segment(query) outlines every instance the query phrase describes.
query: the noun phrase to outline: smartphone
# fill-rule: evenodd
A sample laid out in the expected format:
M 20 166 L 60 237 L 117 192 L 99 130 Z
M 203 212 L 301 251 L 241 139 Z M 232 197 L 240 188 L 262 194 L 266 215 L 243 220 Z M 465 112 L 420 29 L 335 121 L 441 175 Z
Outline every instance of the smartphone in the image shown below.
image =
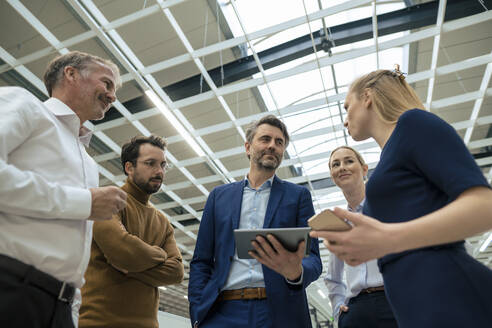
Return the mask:
M 311 217 L 308 221 L 308 225 L 314 230 L 342 231 L 349 230 L 353 227 L 348 223 L 348 222 L 334 214 L 333 211 L 327 209 Z

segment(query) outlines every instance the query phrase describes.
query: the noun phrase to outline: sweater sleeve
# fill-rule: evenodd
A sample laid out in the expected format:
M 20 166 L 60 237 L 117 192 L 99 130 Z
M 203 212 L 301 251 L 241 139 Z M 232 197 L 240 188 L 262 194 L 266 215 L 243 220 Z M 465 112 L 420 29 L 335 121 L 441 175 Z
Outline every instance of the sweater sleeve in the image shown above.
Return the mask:
M 171 224 L 165 219 L 167 223 L 166 235 L 162 247 L 163 251 L 167 253 L 167 259 L 162 263 L 152 268 L 139 272 L 129 272 L 127 276 L 136 279 L 151 286 L 156 287 L 166 285 L 179 283 L 183 280 L 184 274 L 184 267 L 182 261 L 182 257 L 179 250 L 178 250 L 174 236 L 174 230 Z
M 125 214 L 127 210 L 124 210 L 113 217 L 111 220 L 94 222 L 93 232 L 94 240 L 99 247 L 109 263 L 116 267 L 127 271 L 130 273 L 141 272 L 155 267 L 165 263 L 169 256 L 165 249 L 158 246 L 152 246 L 146 243 L 139 238 L 127 232 L 121 224 L 122 218 Z

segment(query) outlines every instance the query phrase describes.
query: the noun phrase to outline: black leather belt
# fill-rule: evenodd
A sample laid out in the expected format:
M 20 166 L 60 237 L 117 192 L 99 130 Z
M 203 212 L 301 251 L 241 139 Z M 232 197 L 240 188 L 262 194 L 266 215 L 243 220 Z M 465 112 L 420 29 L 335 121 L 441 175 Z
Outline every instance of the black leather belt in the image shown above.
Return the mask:
M 384 292 L 384 286 L 379 286 L 375 287 L 369 287 L 361 290 L 359 294 L 368 294 L 376 292 Z
M 31 265 L 28 265 L 22 262 L 7 256 L 0 254 L 0 271 L 10 273 L 23 279 L 28 283 L 52 295 L 59 300 L 71 304 L 75 293 L 75 288 L 68 283 L 60 281 L 52 276 L 37 269 Z

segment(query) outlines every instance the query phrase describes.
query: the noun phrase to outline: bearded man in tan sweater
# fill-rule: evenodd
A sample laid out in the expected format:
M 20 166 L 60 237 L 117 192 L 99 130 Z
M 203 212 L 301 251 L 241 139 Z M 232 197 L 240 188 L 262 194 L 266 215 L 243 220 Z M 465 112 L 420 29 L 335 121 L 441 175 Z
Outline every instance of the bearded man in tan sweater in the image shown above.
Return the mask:
M 158 286 L 180 283 L 183 279 L 184 271 L 181 255 L 176 245 L 173 228 L 168 219 L 149 203 L 149 197 L 160 189 L 167 166 L 165 154 L 166 141 L 156 136 L 136 137 L 122 147 L 121 161 L 125 173 L 128 177 L 126 183 L 120 188 L 128 194 L 127 207 L 108 221 L 95 222 L 93 230 L 93 238 L 89 265 L 85 275 L 86 282 L 82 290 L 82 303 L 79 322 L 79 328 L 106 327 L 153 328 L 158 326 L 157 315 L 159 300 Z

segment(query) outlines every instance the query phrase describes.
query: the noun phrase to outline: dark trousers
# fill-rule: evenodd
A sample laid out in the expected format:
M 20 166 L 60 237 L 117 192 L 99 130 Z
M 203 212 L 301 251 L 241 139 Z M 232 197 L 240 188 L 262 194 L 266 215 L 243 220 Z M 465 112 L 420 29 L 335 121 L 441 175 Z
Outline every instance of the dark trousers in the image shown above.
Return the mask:
M 258 300 L 251 299 L 253 300 L 238 300 L 220 301 L 216 302 L 208 314 L 206 319 L 198 326 L 201 328 L 272 328 L 272 323 L 270 317 L 266 299 Z
M 5 328 L 73 328 L 72 316 L 70 303 L 59 299 L 51 293 L 36 285 L 41 281 L 39 277 L 56 279 L 16 260 L 0 255 L 0 327 Z M 21 268 L 23 270 L 10 270 L 14 265 L 17 269 Z
M 361 294 L 349 300 L 348 306 L 349 308 L 348 312 L 341 312 L 338 322 L 338 328 L 396 328 L 398 325 L 394 317 L 390 306 L 386 298 L 384 291 L 372 292 L 374 293 Z

